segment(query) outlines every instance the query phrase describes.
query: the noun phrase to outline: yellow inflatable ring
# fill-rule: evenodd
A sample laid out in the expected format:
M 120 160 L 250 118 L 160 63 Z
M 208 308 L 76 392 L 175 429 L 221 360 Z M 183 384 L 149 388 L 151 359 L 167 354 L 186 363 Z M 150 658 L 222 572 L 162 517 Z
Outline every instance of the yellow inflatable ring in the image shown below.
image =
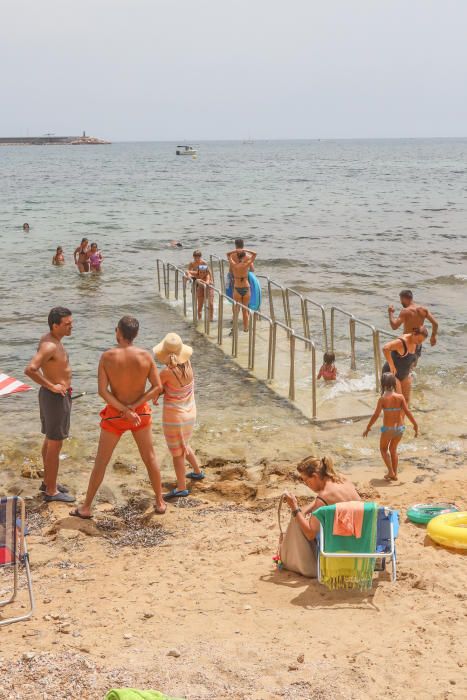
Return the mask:
M 427 532 L 431 539 L 441 545 L 457 549 L 467 550 L 467 511 L 462 512 L 455 512 L 442 514 L 432 519 L 427 526 Z

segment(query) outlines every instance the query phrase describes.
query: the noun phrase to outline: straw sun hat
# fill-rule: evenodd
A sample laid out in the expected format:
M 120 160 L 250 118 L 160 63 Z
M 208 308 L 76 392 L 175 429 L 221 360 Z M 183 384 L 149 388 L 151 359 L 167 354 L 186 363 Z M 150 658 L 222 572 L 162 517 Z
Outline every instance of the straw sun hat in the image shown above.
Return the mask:
M 174 355 L 177 363 L 182 364 L 186 362 L 191 356 L 193 351 L 190 346 L 183 344 L 182 340 L 178 334 L 174 333 L 168 333 L 162 341 L 158 345 L 154 346 L 153 351 L 157 359 L 166 365 L 171 355 Z

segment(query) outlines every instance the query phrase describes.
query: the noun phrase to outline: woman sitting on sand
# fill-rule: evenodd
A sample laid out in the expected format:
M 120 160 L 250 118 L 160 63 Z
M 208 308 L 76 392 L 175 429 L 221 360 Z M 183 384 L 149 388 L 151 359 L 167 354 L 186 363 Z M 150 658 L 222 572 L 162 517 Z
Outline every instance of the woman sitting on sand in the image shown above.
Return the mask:
M 196 407 L 194 393 L 194 377 L 190 359 L 192 352 L 192 348 L 183 344 L 180 336 L 174 333 L 168 333 L 162 342 L 153 348 L 153 352 L 158 360 L 167 366 L 160 373 L 160 378 L 163 388 L 164 400 L 162 420 L 163 430 L 167 445 L 172 457 L 178 486 L 163 496 L 165 500 L 188 496 L 189 492 L 186 487 L 186 477 L 195 480 L 201 480 L 205 478 L 194 453 L 189 444 L 196 419 Z M 189 462 L 193 470 L 185 474 L 185 459 Z M 152 402 L 157 403 L 158 395 Z
M 311 504 L 302 511 L 295 495 L 286 492 L 285 499 L 292 512 L 292 518 L 288 528 L 286 537 L 289 541 L 288 551 L 292 553 L 289 562 L 285 552 L 281 551 L 283 567 L 313 578 L 317 576 L 316 565 L 316 546 L 314 540 L 320 529 L 320 521 L 313 516 L 313 512 L 323 506 L 344 502 L 361 500 L 360 496 L 352 482 L 335 471 L 332 458 L 328 456 L 321 458 L 310 456 L 301 461 L 297 467 L 301 479 L 306 486 L 316 494 Z

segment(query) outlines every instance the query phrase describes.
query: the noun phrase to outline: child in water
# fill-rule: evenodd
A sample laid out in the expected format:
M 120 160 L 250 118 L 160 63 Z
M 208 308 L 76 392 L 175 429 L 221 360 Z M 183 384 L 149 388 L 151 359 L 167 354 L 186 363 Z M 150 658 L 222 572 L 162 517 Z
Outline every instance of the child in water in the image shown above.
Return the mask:
M 52 259 L 52 264 L 58 266 L 64 265 L 65 261 L 63 252 L 63 248 L 60 246 L 58 246 L 54 255 Z
M 405 414 L 413 425 L 416 438 L 418 434 L 418 424 L 408 407 L 404 396 L 395 392 L 396 386 L 396 376 L 389 372 L 382 374 L 381 385 L 381 396 L 378 401 L 375 411 L 362 437 L 366 437 L 382 411 L 383 411 L 383 424 L 381 428 L 380 445 L 380 452 L 389 472 L 383 477 L 387 480 L 396 481 L 398 464 L 397 446 L 402 438 L 405 428 L 403 422 Z
M 97 243 L 92 243 L 89 255 L 89 259 L 90 269 L 93 272 L 101 272 L 101 267 L 103 259 L 101 252 L 98 248 Z
M 318 374 L 317 379 L 323 378 L 327 381 L 332 381 L 336 380 L 337 374 L 337 370 L 335 366 L 335 354 L 332 352 L 325 352 L 323 358 L 323 364 L 320 369 Z

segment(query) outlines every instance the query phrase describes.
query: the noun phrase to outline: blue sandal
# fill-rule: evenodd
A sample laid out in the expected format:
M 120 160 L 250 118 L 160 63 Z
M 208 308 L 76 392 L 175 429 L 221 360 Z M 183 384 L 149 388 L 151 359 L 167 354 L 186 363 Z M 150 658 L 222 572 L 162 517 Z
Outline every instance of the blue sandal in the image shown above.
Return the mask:
M 197 473 L 193 472 L 191 472 L 186 474 L 186 477 L 193 480 L 203 480 L 205 477 L 206 476 L 204 472 Z
M 175 487 L 174 489 L 167 493 L 163 494 L 163 498 L 165 501 L 170 500 L 174 498 L 185 497 L 189 496 L 189 491 L 185 489 L 186 490 L 177 490 Z

